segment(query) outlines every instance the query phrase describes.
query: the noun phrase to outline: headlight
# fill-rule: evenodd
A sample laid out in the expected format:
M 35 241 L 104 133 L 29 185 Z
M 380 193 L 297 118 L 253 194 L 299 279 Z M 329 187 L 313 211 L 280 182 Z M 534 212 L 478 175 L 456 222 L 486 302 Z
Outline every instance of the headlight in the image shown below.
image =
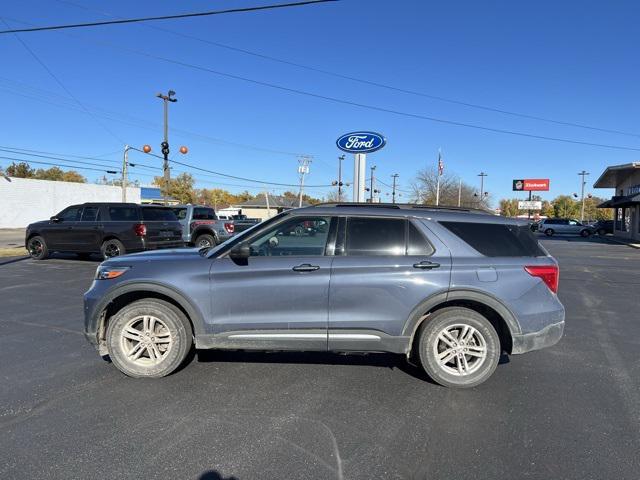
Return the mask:
M 98 280 L 103 280 L 114 279 L 122 275 L 131 268 L 129 267 L 117 267 L 105 266 L 101 266 L 97 268 L 95 279 Z

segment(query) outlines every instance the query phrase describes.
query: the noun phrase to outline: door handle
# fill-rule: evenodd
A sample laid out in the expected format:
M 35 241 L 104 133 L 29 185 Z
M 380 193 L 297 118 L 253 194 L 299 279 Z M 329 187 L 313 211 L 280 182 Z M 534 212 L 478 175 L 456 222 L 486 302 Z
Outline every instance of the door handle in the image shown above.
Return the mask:
M 423 269 L 432 269 L 439 268 L 440 264 L 435 262 L 427 261 L 422 261 L 414 264 L 413 265 L 414 268 Z
M 309 272 L 318 270 L 320 267 L 316 265 L 312 265 L 307 263 L 292 267 L 292 270 L 298 272 Z

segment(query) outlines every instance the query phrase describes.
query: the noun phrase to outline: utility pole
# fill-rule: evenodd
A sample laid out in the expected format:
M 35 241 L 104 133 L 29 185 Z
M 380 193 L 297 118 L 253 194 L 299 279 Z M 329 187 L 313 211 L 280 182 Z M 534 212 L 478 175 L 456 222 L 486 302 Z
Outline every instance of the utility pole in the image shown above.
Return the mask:
M 395 204 L 396 202 L 396 181 L 399 176 L 397 173 L 392 175 L 391 176 L 393 180 L 392 193 L 392 203 Z
M 122 202 L 126 204 L 127 198 L 127 184 L 128 182 L 127 177 L 128 157 L 128 153 L 130 148 L 129 145 L 125 145 L 124 153 L 123 157 L 122 178 Z
M 175 91 L 169 90 L 166 96 L 160 93 L 155 96 L 163 100 L 164 108 L 164 139 L 161 145 L 164 159 L 163 166 L 163 175 L 165 187 L 164 192 L 164 204 L 168 206 L 168 190 L 170 181 L 169 156 L 170 150 L 168 140 L 168 106 L 169 102 L 177 103 L 177 99 L 172 97 L 175 95 Z
M 480 193 L 479 204 L 481 205 L 484 200 L 484 177 L 488 176 L 489 175 L 481 171 L 478 175 L 481 179 L 481 186 Z
M 581 222 L 585 221 L 584 220 L 584 212 L 585 208 L 584 197 L 584 188 L 586 184 L 585 177 L 585 176 L 590 174 L 591 173 L 584 171 L 586 170 L 583 170 L 577 174 L 582 177 L 581 182 Z
M 300 174 L 300 179 L 299 202 L 299 207 L 302 207 L 303 196 L 304 182 L 305 175 L 309 173 L 309 165 L 311 164 L 312 160 L 310 156 L 301 156 L 298 161 L 299 161 L 298 173 Z
M 459 182 L 458 200 L 458 205 L 456 206 L 460 207 L 461 205 L 461 197 L 462 183 L 462 179 L 460 179 Z
M 371 166 L 370 168 L 371 172 L 370 185 L 370 203 L 373 203 L 374 197 L 374 185 L 375 179 L 374 174 L 376 167 L 377 166 Z

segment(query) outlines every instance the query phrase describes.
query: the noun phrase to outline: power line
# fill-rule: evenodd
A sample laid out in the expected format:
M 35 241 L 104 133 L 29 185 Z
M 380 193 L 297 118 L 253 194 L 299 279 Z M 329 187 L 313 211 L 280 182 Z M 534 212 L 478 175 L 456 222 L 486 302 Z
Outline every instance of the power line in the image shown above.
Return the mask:
M 97 171 L 105 173 L 110 173 L 103 169 L 99 169 L 95 168 L 73 165 L 67 165 L 59 163 L 49 163 L 51 162 L 34 161 L 30 160 L 25 163 L 30 163 L 46 165 L 61 167 L 69 168 L 73 168 L 81 170 L 86 170 Z M 11 157 L 0 156 L 0 159 L 15 161 L 21 162 L 25 162 L 24 159 L 20 159 Z
M 237 75 L 224 72 L 207 67 L 165 57 L 113 44 L 106 42 L 94 42 L 142 56 L 191 69 L 202 71 L 216 75 L 287 92 L 331 102 L 411 118 L 484 131 L 541 140 L 619 150 L 634 151 L 640 151 L 640 148 L 635 147 L 596 143 L 558 137 L 554 137 L 518 131 L 497 128 L 451 120 L 392 109 L 314 93 Z
M 299 187 L 299 184 L 294 184 L 273 182 L 258 180 L 226 174 L 225 174 L 211 170 L 170 159 L 170 162 L 186 167 L 220 176 L 239 180 L 252 182 L 267 185 L 271 185 L 293 187 Z M 325 185 L 310 185 L 306 187 L 332 187 L 332 185 L 329 184 Z
M 302 6 L 321 3 L 335 2 L 339 0 L 308 0 L 306 1 L 294 2 L 290 3 L 238 8 L 181 14 L 150 17 L 146 17 L 95 22 L 47 26 L 17 29 L 12 29 L 7 25 L 8 30 L 0 31 L 0 34 L 33 32 L 40 31 L 59 30 L 77 28 L 81 28 L 119 24 L 123 24 L 172 19 L 177 19 L 208 16 L 225 14 L 277 9 Z
M 210 45 L 262 59 L 335 77 L 359 83 L 402 93 L 431 99 L 472 108 L 555 124 L 603 132 L 636 137 L 640 137 L 640 134 L 613 129 L 608 129 L 572 122 L 548 118 L 540 116 L 507 110 L 449 98 L 437 95 L 417 91 L 343 74 L 333 71 L 280 58 L 206 39 L 155 25 L 145 25 L 145 27 L 169 33 L 184 38 L 193 40 Z M 58 2 L 86 10 L 93 11 L 112 18 L 122 18 L 112 14 L 94 9 L 66 0 L 58 0 Z
M 96 118 L 84 105 L 78 98 L 74 96 L 71 92 L 57 76 L 53 72 L 20 37 L 17 33 L 13 33 L 15 38 L 56 82 L 93 120 L 120 143 L 124 143 L 114 132 Z M 5 20 L 0 17 L 0 21 L 8 28 L 10 27 Z

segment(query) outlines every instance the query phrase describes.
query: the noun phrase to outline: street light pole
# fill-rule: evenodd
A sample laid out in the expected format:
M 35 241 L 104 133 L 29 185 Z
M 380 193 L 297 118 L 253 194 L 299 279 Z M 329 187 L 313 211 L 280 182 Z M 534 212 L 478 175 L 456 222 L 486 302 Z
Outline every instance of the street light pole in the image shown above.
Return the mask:
M 481 179 L 481 187 L 480 191 L 479 204 L 481 204 L 483 202 L 484 198 L 484 177 L 489 176 L 486 173 L 481 171 L 478 175 Z
M 370 203 L 373 203 L 374 195 L 374 180 L 375 180 L 374 176 L 374 172 L 376 168 L 376 166 L 371 166 L 370 169 L 371 169 L 370 188 Z
M 163 177 L 165 186 L 164 191 L 164 204 L 168 206 L 168 190 L 170 181 L 169 156 L 170 150 L 168 140 L 168 103 L 171 102 L 176 103 L 177 99 L 172 97 L 176 94 L 173 90 L 169 90 L 166 96 L 160 93 L 155 96 L 163 100 L 164 108 L 164 139 L 161 145 L 164 159 L 163 166 Z
M 392 191 L 392 203 L 395 204 L 396 202 L 396 181 L 399 176 L 397 173 L 392 175 L 393 182 Z
M 343 187 L 342 178 L 342 162 L 345 158 L 344 154 L 338 157 L 339 164 L 338 173 L 338 201 L 342 201 L 342 185 Z
M 585 178 L 585 176 L 590 174 L 591 173 L 584 171 L 586 170 L 583 170 L 577 174 L 582 177 L 581 182 L 581 222 L 585 221 L 584 220 L 584 212 L 585 208 L 584 197 L 584 188 L 586 183 Z
M 127 198 L 127 185 L 128 181 L 127 178 L 128 158 L 128 154 L 130 147 L 129 145 L 125 145 L 124 153 L 123 157 L 122 178 L 122 202 L 126 204 Z
M 299 163 L 298 172 L 300 175 L 300 179 L 299 202 L 299 208 L 302 207 L 303 198 L 304 182 L 305 175 L 309 173 L 309 166 L 312 161 L 310 156 L 301 156 L 299 159 Z

